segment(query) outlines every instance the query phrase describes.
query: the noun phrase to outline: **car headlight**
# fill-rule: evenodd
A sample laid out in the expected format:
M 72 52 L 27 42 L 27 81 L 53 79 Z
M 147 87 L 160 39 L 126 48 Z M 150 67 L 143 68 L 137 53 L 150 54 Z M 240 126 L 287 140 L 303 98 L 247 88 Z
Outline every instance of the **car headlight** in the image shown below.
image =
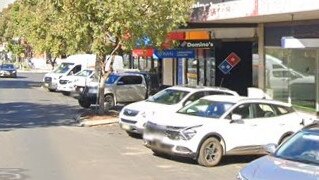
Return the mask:
M 12 71 L 12 73 L 16 73 L 16 71 Z
M 203 125 L 199 125 L 195 126 L 189 127 L 181 131 L 181 133 L 185 140 L 189 140 L 193 138 L 196 134 L 197 133 L 196 128 L 200 127 Z
M 243 176 L 239 171 L 237 175 L 236 174 L 236 179 L 239 180 L 249 180 Z

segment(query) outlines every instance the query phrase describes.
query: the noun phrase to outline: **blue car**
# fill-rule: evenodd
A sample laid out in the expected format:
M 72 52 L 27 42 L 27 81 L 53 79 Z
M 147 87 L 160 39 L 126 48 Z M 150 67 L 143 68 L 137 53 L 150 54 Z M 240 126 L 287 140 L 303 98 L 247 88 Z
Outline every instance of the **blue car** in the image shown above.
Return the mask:
M 265 150 L 271 154 L 266 156 L 265 156 L 254 161 L 249 164 L 240 171 L 237 175 L 237 179 L 242 180 L 295 180 L 319 180 L 319 124 L 315 123 L 307 126 L 295 134 L 285 142 L 276 149 L 276 145 L 272 144 L 266 146 Z
M 16 78 L 17 76 L 17 70 L 13 64 L 1 64 L 0 67 L 0 77 L 11 77 Z

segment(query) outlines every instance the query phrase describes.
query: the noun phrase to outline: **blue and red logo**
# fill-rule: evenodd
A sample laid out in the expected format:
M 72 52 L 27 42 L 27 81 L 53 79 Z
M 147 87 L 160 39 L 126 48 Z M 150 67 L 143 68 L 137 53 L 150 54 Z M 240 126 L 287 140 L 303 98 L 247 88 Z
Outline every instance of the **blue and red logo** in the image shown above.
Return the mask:
M 218 66 L 218 67 L 224 74 L 228 74 L 241 60 L 241 59 L 238 55 L 233 52 Z

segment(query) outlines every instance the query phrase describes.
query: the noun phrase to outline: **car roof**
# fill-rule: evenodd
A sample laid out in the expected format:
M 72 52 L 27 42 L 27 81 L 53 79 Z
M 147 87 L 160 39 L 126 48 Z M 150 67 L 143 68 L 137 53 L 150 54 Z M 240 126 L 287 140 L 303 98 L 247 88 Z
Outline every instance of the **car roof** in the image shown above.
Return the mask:
M 180 85 L 176 86 L 173 86 L 166 89 L 172 89 L 184 91 L 188 91 L 194 93 L 192 92 L 205 91 L 209 90 L 212 91 L 219 91 L 233 93 L 238 94 L 234 91 L 230 90 L 226 88 L 216 87 L 197 86 Z
M 204 99 L 212 101 L 219 101 L 235 103 L 244 103 L 242 102 L 249 103 L 260 103 L 273 104 L 281 106 L 291 107 L 291 104 L 286 103 L 279 101 L 269 99 L 253 98 L 248 97 L 244 96 L 238 96 L 220 95 L 209 95 L 211 96 L 206 96 L 201 99 Z

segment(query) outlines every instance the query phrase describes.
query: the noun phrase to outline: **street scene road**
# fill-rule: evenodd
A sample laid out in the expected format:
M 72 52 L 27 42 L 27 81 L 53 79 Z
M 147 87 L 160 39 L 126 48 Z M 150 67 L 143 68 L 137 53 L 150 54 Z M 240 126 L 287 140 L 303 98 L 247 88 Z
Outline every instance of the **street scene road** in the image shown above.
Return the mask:
M 219 166 L 211 168 L 202 167 L 192 160 L 167 156 L 163 157 L 155 156 L 150 150 L 143 146 L 143 140 L 137 137 L 132 138 L 119 128 L 118 124 L 96 127 L 78 127 L 75 120 L 76 115 L 82 111 L 75 98 L 64 96 L 59 93 L 51 93 L 41 87 L 42 73 L 20 73 L 16 79 L 0 78 L 0 140 L 1 144 L 0 179 L 34 179 L 38 180 L 59 179 L 170 179 L 234 179 L 238 171 L 246 164 L 257 158 L 256 156 L 235 156 L 225 157 Z

